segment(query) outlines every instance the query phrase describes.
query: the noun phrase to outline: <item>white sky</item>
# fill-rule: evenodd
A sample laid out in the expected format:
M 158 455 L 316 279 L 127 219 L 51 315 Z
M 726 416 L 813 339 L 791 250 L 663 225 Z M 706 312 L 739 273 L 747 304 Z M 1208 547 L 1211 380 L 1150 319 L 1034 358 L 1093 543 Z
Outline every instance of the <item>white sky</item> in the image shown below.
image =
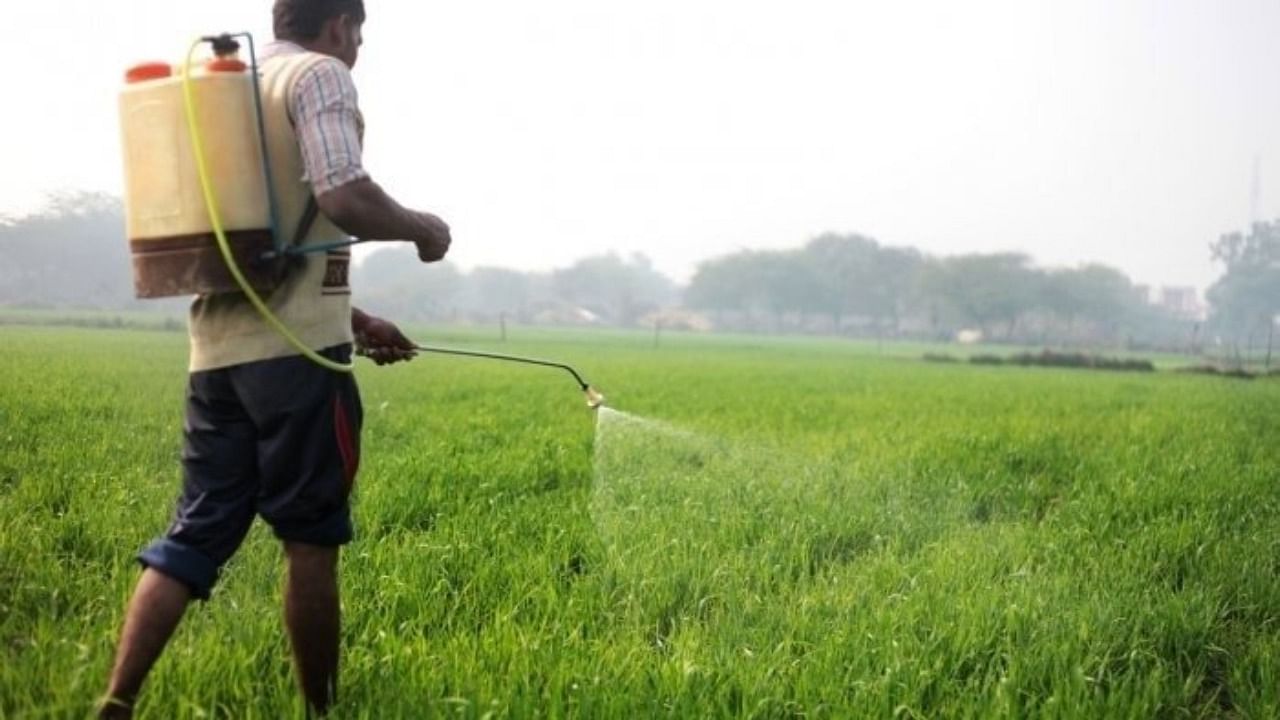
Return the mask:
M 1206 245 L 1250 220 L 1253 159 L 1262 163 L 1261 216 L 1280 216 L 1280 3 L 1275 0 L 774 0 L 617 0 L 466 1 L 367 0 L 366 44 L 355 74 L 368 125 L 366 164 L 376 179 L 404 203 L 439 213 L 455 228 L 451 259 L 465 267 L 487 264 L 542 270 L 607 250 L 646 252 L 661 270 L 685 280 L 698 260 L 744 247 L 795 247 L 821 231 L 854 231 L 939 254 L 1021 249 L 1046 264 L 1106 261 L 1146 283 L 1208 285 L 1216 275 Z M 0 49 L 9 89 L 0 140 L 0 213 L 29 211 L 46 191 L 71 187 L 121 192 L 115 100 L 124 67 L 141 59 L 180 57 L 193 34 L 248 28 L 265 41 L 270 35 L 270 0 L 47 0 L 13 3 L 4 12 L 10 28 Z

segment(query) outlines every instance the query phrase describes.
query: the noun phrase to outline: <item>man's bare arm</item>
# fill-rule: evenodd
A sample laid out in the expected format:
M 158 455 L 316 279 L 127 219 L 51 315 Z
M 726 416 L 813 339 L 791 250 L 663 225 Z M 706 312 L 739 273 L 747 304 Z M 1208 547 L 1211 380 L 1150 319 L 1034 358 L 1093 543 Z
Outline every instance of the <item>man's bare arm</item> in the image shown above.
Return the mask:
M 451 243 L 450 228 L 434 214 L 407 209 L 392 198 L 369 178 L 349 183 L 319 195 L 316 200 L 319 210 L 342 230 L 358 238 L 370 240 L 405 240 L 413 242 L 417 246 L 419 258 L 424 262 L 434 262 L 443 258 L 448 251 Z

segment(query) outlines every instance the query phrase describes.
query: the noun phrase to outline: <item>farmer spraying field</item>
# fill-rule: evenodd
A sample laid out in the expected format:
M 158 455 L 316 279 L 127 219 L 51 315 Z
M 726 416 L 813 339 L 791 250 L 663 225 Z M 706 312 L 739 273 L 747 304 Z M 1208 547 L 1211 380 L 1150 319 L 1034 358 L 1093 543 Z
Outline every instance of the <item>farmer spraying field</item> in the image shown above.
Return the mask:
M 310 708 L 324 713 L 336 696 L 339 640 L 338 548 L 352 539 L 349 498 L 358 467 L 362 408 L 350 367 L 353 345 L 380 365 L 412 358 L 413 346 L 393 324 L 350 307 L 348 234 L 366 240 L 404 239 L 414 243 L 423 263 L 442 260 L 451 245 L 450 228 L 433 214 L 406 209 L 375 184 L 360 162 L 363 124 L 350 71 L 358 58 L 365 15 L 362 0 L 275 0 L 275 38 L 258 59 L 262 85 L 246 106 L 257 103 L 260 142 L 243 144 L 244 153 L 261 152 L 263 173 L 236 173 L 233 132 L 217 125 L 215 115 L 230 105 L 216 102 L 219 83 L 259 83 L 234 54 L 239 44 L 225 36 L 214 41 L 215 56 L 199 71 L 154 64 L 133 68 L 122 104 L 128 171 L 128 218 L 138 295 L 148 297 L 197 293 L 190 315 L 190 367 L 182 459 L 183 486 L 171 527 L 138 556 L 145 568 L 129 605 L 101 716 L 130 717 L 137 694 L 192 598 L 207 599 L 221 568 L 239 547 L 257 514 L 264 517 L 284 546 L 287 565 L 285 617 L 299 683 Z M 175 194 L 202 187 L 207 216 L 182 211 L 195 203 Z M 163 153 L 190 143 L 196 164 Z M 199 176 L 199 184 L 168 181 L 184 169 Z M 170 126 L 184 115 L 191 128 L 190 138 Z M 168 131 L 175 143 L 146 142 Z M 185 102 L 180 116 L 173 101 L 180 92 Z M 254 130 L 249 114 L 243 127 Z

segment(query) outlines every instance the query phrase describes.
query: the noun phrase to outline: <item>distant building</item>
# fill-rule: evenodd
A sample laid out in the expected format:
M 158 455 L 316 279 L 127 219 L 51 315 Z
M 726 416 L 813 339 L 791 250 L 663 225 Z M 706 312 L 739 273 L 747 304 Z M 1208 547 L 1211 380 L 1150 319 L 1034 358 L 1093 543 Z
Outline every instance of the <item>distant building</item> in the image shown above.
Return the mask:
M 1160 289 L 1154 304 L 1168 311 L 1178 317 L 1189 320 L 1203 320 L 1207 315 L 1207 307 L 1201 300 L 1197 291 L 1194 287 L 1186 286 L 1165 286 Z
M 640 318 L 637 324 L 642 327 L 659 327 L 664 330 L 672 330 L 692 332 L 709 332 L 714 329 L 714 322 L 705 314 L 680 308 L 668 308 L 650 313 Z

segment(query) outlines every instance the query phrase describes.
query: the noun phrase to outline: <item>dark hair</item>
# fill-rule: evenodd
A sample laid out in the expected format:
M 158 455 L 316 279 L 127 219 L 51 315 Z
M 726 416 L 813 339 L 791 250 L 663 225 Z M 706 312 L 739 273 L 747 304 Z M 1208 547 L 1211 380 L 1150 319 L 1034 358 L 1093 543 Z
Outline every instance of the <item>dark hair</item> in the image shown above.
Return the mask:
M 364 0 L 275 0 L 273 11 L 273 27 L 275 36 L 279 39 L 308 41 L 316 39 L 320 34 L 326 22 L 342 15 L 349 15 L 356 23 L 362 23 L 365 19 Z

